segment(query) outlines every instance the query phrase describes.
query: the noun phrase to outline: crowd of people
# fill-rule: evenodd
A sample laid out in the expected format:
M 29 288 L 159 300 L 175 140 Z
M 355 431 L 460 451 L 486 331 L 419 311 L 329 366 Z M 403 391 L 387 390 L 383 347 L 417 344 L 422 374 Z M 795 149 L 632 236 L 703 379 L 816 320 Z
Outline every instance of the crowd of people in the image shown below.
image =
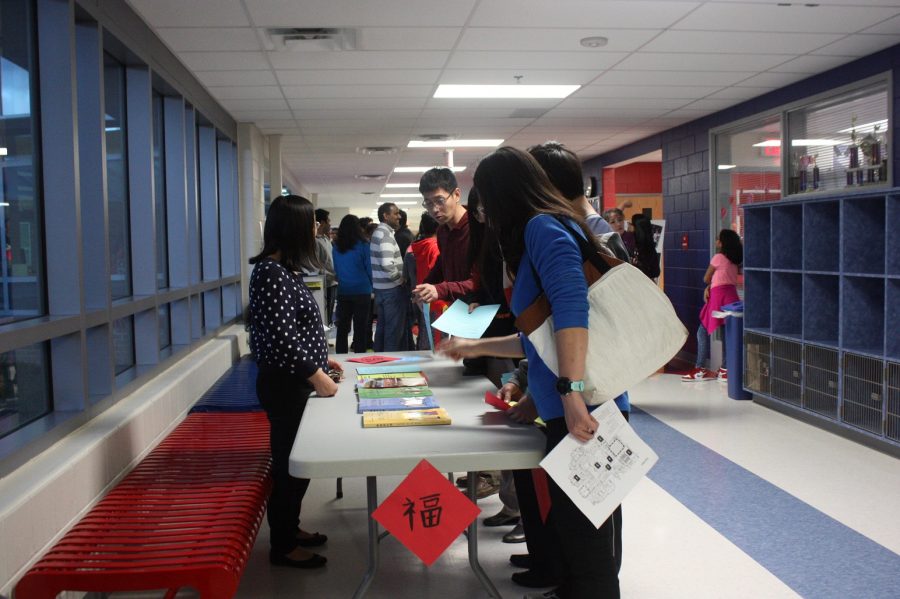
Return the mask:
M 260 373 L 256 388 L 271 423 L 274 483 L 268 518 L 271 530 L 271 563 L 309 569 L 323 565 L 326 558 L 307 549 L 325 543 L 325 536 L 300 529 L 300 504 L 308 482 L 291 478 L 287 471 L 288 454 L 309 394 L 334 395 L 338 386 L 328 372 L 339 367 L 328 358 L 324 324 L 300 272 L 324 272 L 328 322 L 335 302 L 336 352 L 388 352 L 429 347 L 423 343 L 425 310 L 434 317 L 457 298 L 471 304 L 500 304 L 497 315 L 482 339 L 437 339 L 441 353 L 464 362 L 464 374 L 483 374 L 490 360 L 507 360 L 516 365 L 511 379 L 498 390 L 501 398 L 518 401 L 508 414 L 517 423 L 543 421 L 548 453 L 568 434 L 587 441 L 598 427 L 582 395 L 588 332 L 588 302 L 578 238 L 632 262 L 651 279 L 660 276 L 660 267 L 649 219 L 635 214 L 630 232 L 619 207 L 599 215 L 585 196 L 581 166 L 577 156 L 558 142 L 548 142 L 525 150 L 502 147 L 480 160 L 465 204 L 455 176 L 449 168 L 433 168 L 422 176 L 419 187 L 425 212 L 414 238 L 403 213 L 391 202 L 379 206 L 376 223 L 350 215 L 342 218 L 332 245 L 329 216 L 298 196 L 283 196 L 274 200 L 265 223 L 263 251 L 251 260 L 255 267 L 251 278 L 249 330 Z M 501 488 L 502 511 L 486 520 L 487 525 L 517 525 L 512 541 L 526 541 L 528 553 L 510 556 L 512 563 L 523 569 L 512 576 L 521 586 L 555 589 L 538 596 L 570 598 L 619 597 L 618 573 L 622 557 L 622 513 L 619 507 L 598 530 L 552 480 L 548 481 L 552 507 L 546 522 L 541 517 L 531 470 L 486 474 L 478 481 L 479 497 Z M 558 374 L 552 372 L 527 338 L 516 333 L 514 319 L 542 293 L 551 304 L 557 341 Z M 727 266 L 741 263 L 729 235 L 719 235 L 724 257 L 710 266 L 711 298 L 716 306 L 731 297 L 723 286 L 733 282 Z M 626 419 L 631 409 L 627 392 L 614 400 Z M 714 330 L 705 320 L 697 336 Z

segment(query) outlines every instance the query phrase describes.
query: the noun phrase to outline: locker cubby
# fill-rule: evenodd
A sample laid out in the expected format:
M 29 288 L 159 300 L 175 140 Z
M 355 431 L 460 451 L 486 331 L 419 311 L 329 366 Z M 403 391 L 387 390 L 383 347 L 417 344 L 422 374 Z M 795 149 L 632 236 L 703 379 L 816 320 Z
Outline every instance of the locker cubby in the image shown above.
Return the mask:
M 879 435 L 883 433 L 884 383 L 884 362 L 879 359 L 845 352 L 843 356 L 842 373 L 842 387 L 841 420 L 847 424 Z
M 885 347 L 885 354 L 888 359 L 900 360 L 900 279 L 886 279 L 885 283 L 886 287 L 885 309 L 884 314 L 886 330 Z
M 784 339 L 772 338 L 771 376 L 770 392 L 773 397 L 797 406 L 801 405 L 802 375 L 802 344 Z
M 888 196 L 887 202 L 887 221 L 890 232 L 886 240 L 886 272 L 890 275 L 900 275 L 900 235 L 891 228 L 891 224 L 900 223 L 900 194 Z
M 843 296 L 841 326 L 841 344 L 846 349 L 875 354 L 884 354 L 884 279 L 867 277 L 842 277 Z
M 800 337 L 802 332 L 802 301 L 803 297 L 802 286 L 802 275 L 794 273 L 773 272 L 771 279 L 771 330 L 772 334 L 788 335 Z
M 835 420 L 837 419 L 839 386 L 839 352 L 835 349 L 810 345 L 805 345 L 803 349 L 804 356 L 803 363 L 803 377 L 802 406 L 806 409 Z
M 802 266 L 803 254 L 803 205 L 795 204 L 796 205 L 778 206 L 773 207 L 771 211 L 771 268 L 778 269 L 800 270 Z
M 808 341 L 812 341 L 837 346 L 839 341 L 840 278 L 835 275 L 804 275 L 802 308 L 803 312 L 803 338 Z
M 840 252 L 839 234 L 840 226 L 840 215 L 839 202 L 835 201 L 809 203 L 804 206 L 803 241 L 803 261 L 805 270 L 814 271 L 838 272 L 840 268 L 839 260 Z
M 887 362 L 885 370 L 885 428 L 884 433 L 886 437 L 895 441 L 900 441 L 900 363 Z
M 744 336 L 745 349 L 744 356 L 744 372 L 743 383 L 746 390 L 764 394 L 769 394 L 770 384 L 771 340 L 768 336 L 747 332 Z
M 767 207 L 751 208 L 745 206 L 744 211 L 745 222 L 744 233 L 744 266 L 748 268 L 770 268 L 771 224 L 771 210 Z
M 768 330 L 771 325 L 771 276 L 769 271 L 745 271 L 744 275 L 745 283 L 745 292 L 744 301 L 745 305 L 744 324 L 746 328 L 763 329 Z
M 884 274 L 886 261 L 885 234 L 886 225 L 885 200 L 884 196 L 871 198 L 847 199 L 843 201 L 842 216 L 843 272 L 854 274 Z

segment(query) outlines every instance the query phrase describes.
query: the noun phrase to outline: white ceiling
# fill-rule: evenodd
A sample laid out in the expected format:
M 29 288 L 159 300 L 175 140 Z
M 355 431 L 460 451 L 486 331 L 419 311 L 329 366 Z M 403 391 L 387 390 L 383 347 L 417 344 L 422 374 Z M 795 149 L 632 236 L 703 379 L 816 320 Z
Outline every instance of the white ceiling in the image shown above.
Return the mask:
M 519 148 L 550 139 L 561 140 L 585 159 L 759 95 L 900 42 L 900 0 L 818 0 L 811 7 L 800 1 L 781 7 L 777 1 L 565 0 L 193 0 L 128 0 L 152 28 L 237 120 L 253 122 L 266 134 L 283 133 L 285 167 L 312 192 L 317 192 L 320 206 L 348 207 L 361 215 L 371 211 L 385 182 L 358 181 L 358 174 L 389 174 L 395 166 L 444 164 L 440 149 L 405 149 L 406 143 L 418 135 L 440 133 L 466 138 L 502 138 Z M 430 98 L 439 83 L 514 84 L 518 75 L 525 84 L 579 84 L 584 87 L 565 100 L 458 100 Z M 266 27 L 349 28 L 357 31 L 356 51 L 265 51 Z M 483 149 L 457 149 L 455 163 L 470 167 L 459 176 L 465 188 Z M 355 150 L 364 146 L 394 146 L 400 149 L 391 155 L 362 155 Z M 609 38 L 608 46 L 597 49 L 582 48 L 580 38 L 599 35 Z M 390 182 L 416 182 L 419 175 L 392 175 Z

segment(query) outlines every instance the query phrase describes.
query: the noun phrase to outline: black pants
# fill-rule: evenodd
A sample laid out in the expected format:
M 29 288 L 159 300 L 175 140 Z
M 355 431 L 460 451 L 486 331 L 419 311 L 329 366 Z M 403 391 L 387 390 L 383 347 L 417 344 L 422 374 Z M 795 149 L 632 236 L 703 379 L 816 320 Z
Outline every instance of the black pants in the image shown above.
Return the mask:
M 262 406 L 266 411 L 270 425 L 270 443 L 272 458 L 273 489 L 268 502 L 267 519 L 270 529 L 270 546 L 273 553 L 284 555 L 291 552 L 297 545 L 296 535 L 299 526 L 301 502 L 309 485 L 309 479 L 300 479 L 290 476 L 288 468 L 289 457 L 308 398 L 313 390 L 305 378 L 278 370 L 262 367 L 259 371 L 256 386 L 257 395 Z
M 348 338 L 351 322 L 353 327 L 353 335 L 352 350 L 357 353 L 366 353 L 366 337 L 370 322 L 370 294 L 362 294 L 358 295 L 337 295 L 337 330 L 335 352 L 341 354 L 348 352 Z
M 616 558 L 614 519 L 611 515 L 598 530 L 549 476 L 548 482 L 551 499 L 551 508 L 548 518 L 548 524 L 554 531 L 559 542 L 559 553 L 562 559 L 562 584 L 557 593 L 564 599 L 619 599 L 620 595 Z M 550 452 L 568 433 L 564 417 L 547 420 L 547 437 L 546 453 Z

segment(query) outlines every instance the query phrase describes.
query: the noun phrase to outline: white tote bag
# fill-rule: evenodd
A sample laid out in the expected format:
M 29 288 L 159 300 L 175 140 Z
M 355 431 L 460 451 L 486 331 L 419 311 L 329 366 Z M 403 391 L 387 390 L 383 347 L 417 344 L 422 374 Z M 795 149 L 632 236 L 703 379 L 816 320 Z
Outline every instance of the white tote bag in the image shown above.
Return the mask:
M 655 283 L 634 266 L 600 253 L 578 233 L 562 221 L 578 240 L 584 261 L 583 267 L 588 284 L 589 318 L 589 336 L 585 367 L 585 402 L 590 405 L 600 404 L 621 394 L 661 368 L 680 350 L 687 338 L 688 332 L 677 316 L 668 298 Z M 550 305 L 542 293 L 516 320 L 517 327 L 525 333 L 548 368 L 558 376 L 557 350 Z

